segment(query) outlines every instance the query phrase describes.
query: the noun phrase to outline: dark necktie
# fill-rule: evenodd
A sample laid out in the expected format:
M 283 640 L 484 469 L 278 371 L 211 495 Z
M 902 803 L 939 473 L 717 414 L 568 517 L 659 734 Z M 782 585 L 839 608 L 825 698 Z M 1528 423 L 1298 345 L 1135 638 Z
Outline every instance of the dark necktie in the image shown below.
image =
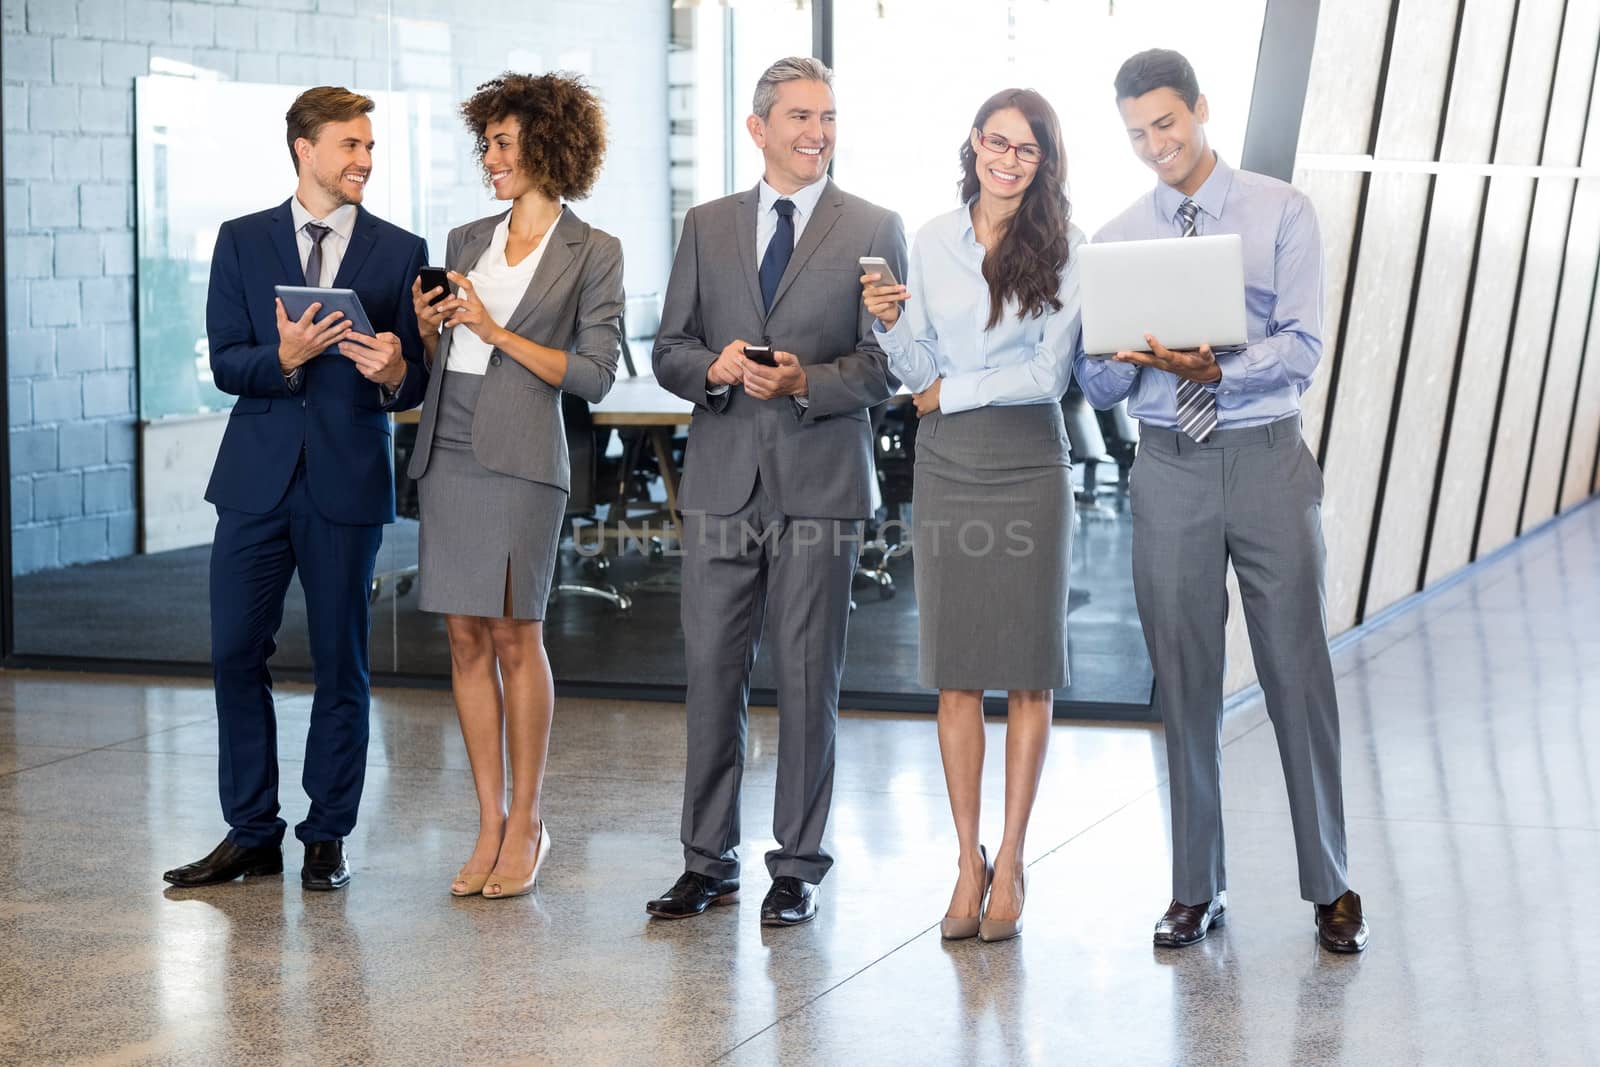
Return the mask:
M 1198 443 L 1204 443 L 1218 423 L 1215 395 L 1201 383 L 1183 379 L 1178 382 L 1176 394 L 1178 428 Z M 1185 199 L 1178 210 L 1182 225 L 1182 237 L 1195 237 L 1197 230 L 1197 205 L 1190 199 Z
M 322 263 L 322 242 L 332 230 L 328 226 L 312 221 L 305 224 L 304 229 L 311 238 L 312 247 L 307 259 L 305 269 L 305 284 L 310 287 L 321 287 Z
M 794 230 L 793 219 L 795 204 L 790 199 L 778 199 L 772 207 L 778 216 L 776 226 L 759 267 L 759 278 L 765 311 L 770 311 L 780 282 L 793 253 L 794 243 Z

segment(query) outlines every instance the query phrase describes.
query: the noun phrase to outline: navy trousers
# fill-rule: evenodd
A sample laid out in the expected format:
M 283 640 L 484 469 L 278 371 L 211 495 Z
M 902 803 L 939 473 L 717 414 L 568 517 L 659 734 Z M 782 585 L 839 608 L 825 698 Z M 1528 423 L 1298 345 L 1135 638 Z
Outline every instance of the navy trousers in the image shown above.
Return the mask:
M 345 837 L 355 826 L 366 764 L 370 694 L 368 591 L 382 537 L 382 525 L 342 525 L 325 519 L 311 501 L 303 461 L 282 499 L 269 513 L 257 515 L 220 507 L 210 566 L 212 659 L 219 728 L 219 792 L 232 841 L 246 847 L 280 843 L 287 825 L 279 816 L 276 722 L 269 666 L 291 576 L 298 569 L 305 597 L 315 690 L 305 754 L 303 784 L 311 803 L 307 818 L 296 826 L 296 837 L 307 843 Z

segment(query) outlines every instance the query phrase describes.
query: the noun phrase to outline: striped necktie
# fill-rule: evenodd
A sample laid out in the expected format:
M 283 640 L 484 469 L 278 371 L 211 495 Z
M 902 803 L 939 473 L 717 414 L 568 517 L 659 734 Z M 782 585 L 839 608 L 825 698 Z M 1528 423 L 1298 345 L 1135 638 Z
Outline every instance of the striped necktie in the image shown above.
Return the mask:
M 1215 395 L 1201 383 L 1180 378 L 1176 392 L 1178 428 L 1197 442 L 1204 443 L 1218 424 Z M 1196 236 L 1197 206 L 1192 199 L 1184 199 L 1178 210 L 1182 225 L 1182 237 Z

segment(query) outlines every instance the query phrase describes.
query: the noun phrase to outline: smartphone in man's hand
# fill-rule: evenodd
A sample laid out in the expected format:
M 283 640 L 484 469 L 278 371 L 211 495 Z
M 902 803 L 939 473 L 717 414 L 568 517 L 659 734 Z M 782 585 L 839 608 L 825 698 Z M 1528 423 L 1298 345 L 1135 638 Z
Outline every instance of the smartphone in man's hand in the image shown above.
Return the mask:
M 746 345 L 743 352 L 746 357 L 764 366 L 771 367 L 777 367 L 773 348 L 769 343 L 759 345 Z

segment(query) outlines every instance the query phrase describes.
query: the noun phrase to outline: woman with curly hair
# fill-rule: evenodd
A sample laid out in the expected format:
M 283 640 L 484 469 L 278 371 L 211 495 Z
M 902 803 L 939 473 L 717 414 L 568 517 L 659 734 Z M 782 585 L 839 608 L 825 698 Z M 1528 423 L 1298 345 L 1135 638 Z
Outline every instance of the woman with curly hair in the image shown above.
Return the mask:
M 1025 891 L 1024 840 L 1044 761 L 1055 689 L 1068 683 L 1066 624 L 1073 502 L 1069 452 L 1060 401 L 1068 383 L 1079 326 L 1079 288 L 1073 251 L 1084 237 L 1070 222 L 1060 125 L 1048 101 L 1032 90 L 1007 89 L 982 105 L 960 150 L 962 206 L 921 228 L 910 256 L 908 286 L 884 285 L 876 273 L 862 276 L 864 300 L 893 371 L 913 393 L 919 424 L 913 490 L 921 681 L 939 690 L 938 735 L 959 846 L 958 879 L 941 931 L 944 937 L 1001 940 L 1020 934 Z M 1004 834 L 993 860 L 978 842 L 985 735 L 982 704 L 984 690 L 1008 691 Z
M 618 240 L 584 222 L 562 202 L 586 197 L 602 167 L 606 127 L 599 101 L 579 79 L 559 74 L 507 74 L 483 84 L 461 107 L 492 194 L 511 208 L 450 231 L 445 259 L 453 292 L 413 285 L 413 298 L 431 373 L 409 475 L 418 481 L 421 514 L 419 562 L 421 610 L 445 614 L 452 664 L 452 691 L 475 782 L 480 821 L 477 845 L 451 885 L 452 894 L 505 898 L 529 893 L 552 846 L 539 808 L 555 694 L 542 638 L 542 620 L 553 577 L 569 484 L 569 461 L 562 419 L 563 390 L 596 404 L 611 388 L 619 355 L 624 265 Z M 506 805 L 507 751 L 512 801 Z

